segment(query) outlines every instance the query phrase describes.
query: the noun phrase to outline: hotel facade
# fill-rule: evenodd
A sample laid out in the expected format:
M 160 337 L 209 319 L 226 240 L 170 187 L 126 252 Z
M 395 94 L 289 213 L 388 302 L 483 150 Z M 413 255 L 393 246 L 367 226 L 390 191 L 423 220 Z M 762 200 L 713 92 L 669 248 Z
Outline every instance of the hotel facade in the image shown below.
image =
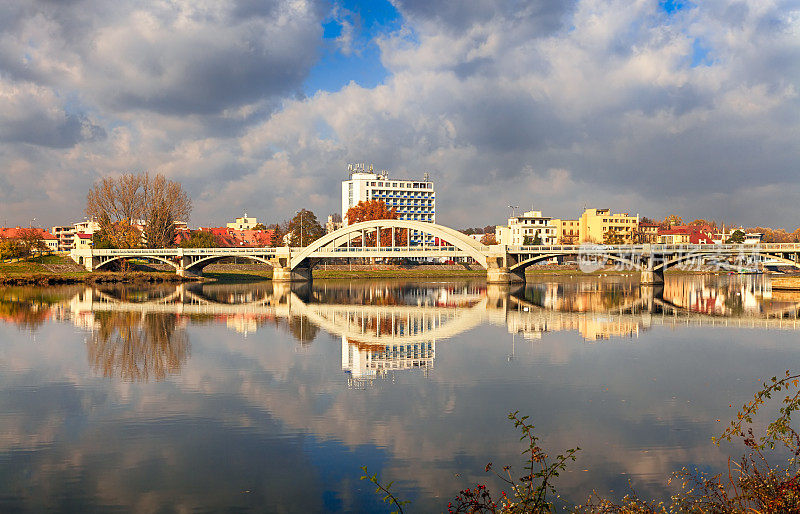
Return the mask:
M 394 208 L 398 214 L 398 219 L 432 223 L 436 223 L 436 196 L 433 183 L 426 174 L 422 180 L 410 180 L 390 179 L 387 172 L 373 173 L 373 165 L 355 164 L 349 164 L 348 169 L 350 174 L 349 179 L 342 182 L 342 218 L 347 225 L 347 211 L 362 201 L 380 200 L 384 202 L 389 209 Z M 410 241 L 412 245 L 424 243 L 422 235 L 412 231 Z M 425 244 L 433 244 L 433 238 L 429 237 L 425 240 Z

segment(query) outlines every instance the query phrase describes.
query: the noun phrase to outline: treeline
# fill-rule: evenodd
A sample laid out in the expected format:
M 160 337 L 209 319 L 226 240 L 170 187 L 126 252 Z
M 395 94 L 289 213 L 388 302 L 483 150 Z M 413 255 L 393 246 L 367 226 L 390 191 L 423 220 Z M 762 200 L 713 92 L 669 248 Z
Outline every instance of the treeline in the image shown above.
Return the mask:
M 20 259 L 24 259 L 45 253 L 48 249 L 42 238 L 42 231 L 35 229 L 19 229 L 17 237 L 0 238 L 0 261 Z

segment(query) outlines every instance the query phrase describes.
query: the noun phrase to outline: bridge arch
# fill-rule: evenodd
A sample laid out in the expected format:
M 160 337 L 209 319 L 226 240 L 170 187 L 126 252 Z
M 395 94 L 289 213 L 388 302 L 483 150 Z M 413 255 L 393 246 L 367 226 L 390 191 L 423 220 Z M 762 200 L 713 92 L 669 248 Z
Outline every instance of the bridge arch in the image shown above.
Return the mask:
M 128 255 L 116 255 L 106 260 L 102 260 L 94 269 L 99 269 L 105 267 L 109 263 L 123 259 L 129 259 L 133 258 L 147 260 L 153 260 L 168 264 L 173 267 L 176 271 L 180 269 L 180 265 L 172 260 L 153 255 L 133 254 Z
M 653 266 L 653 270 L 657 272 L 661 272 L 687 261 L 699 259 L 705 261 L 715 258 L 728 259 L 726 258 L 735 257 L 741 253 L 739 252 L 724 251 L 720 252 L 710 247 L 707 251 L 695 251 L 684 253 L 679 253 L 677 257 L 664 261 L 659 264 Z M 786 260 L 794 265 L 797 263 L 778 257 L 775 259 Z M 753 251 L 753 255 L 757 255 L 759 254 Z
M 360 235 L 362 231 L 374 229 L 405 229 L 420 232 L 443 240 L 472 258 L 484 268 L 488 268 L 486 247 L 468 236 L 451 228 L 431 223 L 407 220 L 390 220 L 384 219 L 366 221 L 352 224 L 330 233 L 315 241 L 291 258 L 290 268 L 294 269 L 309 258 L 313 258 L 316 251 L 326 248 L 338 248 L 352 239 L 354 234 Z
M 574 252 L 570 253 L 558 252 L 560 253 L 548 253 L 536 255 L 527 259 L 523 260 L 512 266 L 509 266 L 509 271 L 523 271 L 530 266 L 539 262 L 547 260 L 556 257 L 573 256 L 577 257 L 586 254 L 576 249 Z M 597 255 L 603 259 L 612 260 L 631 267 L 632 270 L 641 270 L 642 268 L 641 264 L 610 253 L 606 254 Z
M 203 268 L 205 266 L 226 258 L 242 258 L 247 259 L 268 265 L 272 267 L 273 263 L 266 258 L 256 256 L 247 254 L 240 255 L 213 255 L 204 257 L 190 263 L 185 269 L 191 271 Z

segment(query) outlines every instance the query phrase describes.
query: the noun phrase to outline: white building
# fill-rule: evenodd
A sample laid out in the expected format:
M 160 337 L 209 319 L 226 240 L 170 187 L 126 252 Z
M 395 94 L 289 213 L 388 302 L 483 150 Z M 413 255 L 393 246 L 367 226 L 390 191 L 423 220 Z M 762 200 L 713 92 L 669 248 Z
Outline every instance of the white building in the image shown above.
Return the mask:
M 379 174 L 373 173 L 373 165 L 349 164 L 350 179 L 342 182 L 342 218 L 347 224 L 346 215 L 348 210 L 363 201 L 378 200 L 384 201 L 388 208 L 394 208 L 398 214 L 398 219 L 435 223 L 435 194 L 433 182 L 429 180 L 426 173 L 422 180 L 407 180 L 389 179 L 388 172 L 383 171 Z M 412 232 L 410 244 L 422 244 L 422 237 Z M 433 244 L 433 238 L 428 238 L 427 243 Z
M 227 228 L 231 229 L 240 230 L 252 230 L 258 223 L 257 218 L 253 217 L 248 217 L 246 212 L 243 217 L 237 217 L 234 222 L 227 223 Z
M 495 235 L 498 244 L 510 246 L 521 246 L 526 244 L 531 244 L 537 235 L 543 245 L 552 245 L 556 244 L 558 233 L 558 224 L 554 222 L 551 217 L 543 217 L 541 211 L 526 211 L 522 215 L 509 218 L 507 226 L 497 226 Z

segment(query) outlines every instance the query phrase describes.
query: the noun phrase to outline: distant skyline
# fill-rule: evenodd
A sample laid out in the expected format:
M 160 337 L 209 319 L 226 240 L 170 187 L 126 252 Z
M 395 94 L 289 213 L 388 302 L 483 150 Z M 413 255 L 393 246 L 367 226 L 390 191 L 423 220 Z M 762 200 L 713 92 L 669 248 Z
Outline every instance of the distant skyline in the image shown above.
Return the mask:
M 302 207 L 313 210 L 321 220 L 340 210 L 340 186 L 350 162 L 368 162 L 398 178 L 419 178 L 428 171 L 437 191 L 437 222 L 458 228 L 503 223 L 511 205 L 539 210 L 552 217 L 575 218 L 586 205 L 658 218 L 674 212 L 689 220 L 700 217 L 739 225 L 796 228 L 800 225 L 800 6 L 797 1 L 558 0 L 449 2 L 437 0 L 350 1 L 272 0 L 165 1 L 33 0 L 0 3 L 0 223 L 27 227 L 33 218 L 43 227 L 82 220 L 87 190 L 101 176 L 147 170 L 181 182 L 194 201 L 191 225 L 221 225 L 246 211 L 267 224 L 289 218 Z

